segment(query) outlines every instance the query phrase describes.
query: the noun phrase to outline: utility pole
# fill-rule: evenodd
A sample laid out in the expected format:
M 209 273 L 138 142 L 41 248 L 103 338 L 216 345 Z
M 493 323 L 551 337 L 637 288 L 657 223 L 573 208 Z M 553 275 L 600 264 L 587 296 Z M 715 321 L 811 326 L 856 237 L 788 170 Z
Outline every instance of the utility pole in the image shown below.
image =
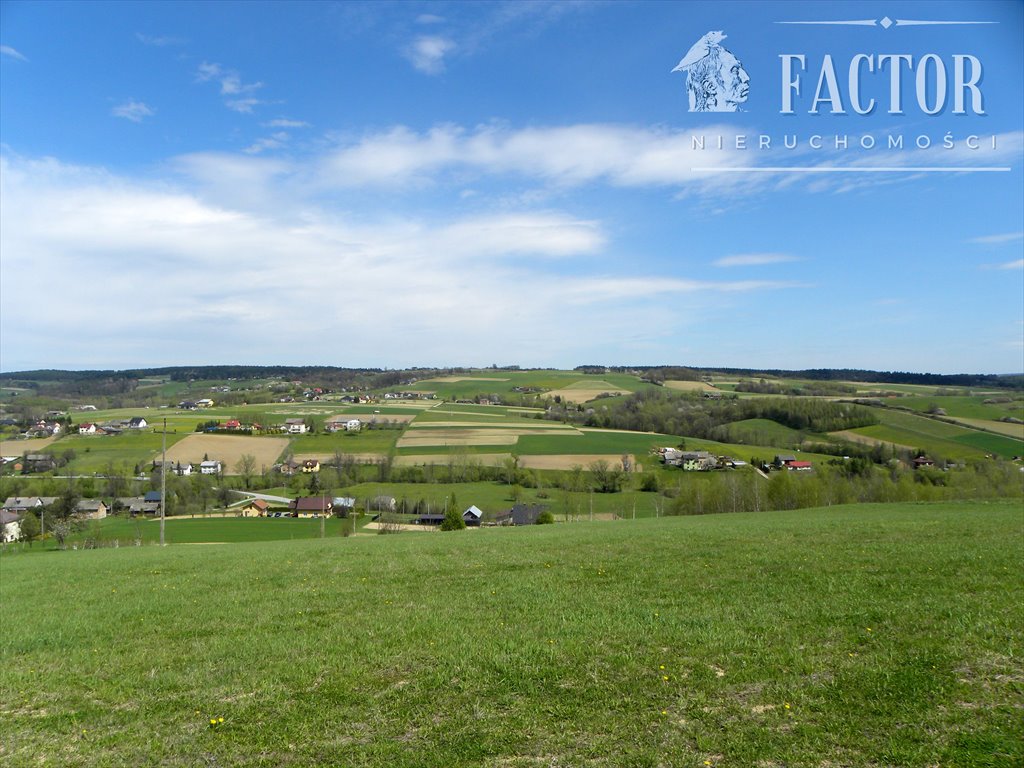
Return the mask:
M 166 469 L 167 465 L 166 458 L 166 416 L 163 420 L 163 438 L 162 449 L 161 472 L 160 516 L 160 547 L 165 546 L 165 519 L 166 497 Z

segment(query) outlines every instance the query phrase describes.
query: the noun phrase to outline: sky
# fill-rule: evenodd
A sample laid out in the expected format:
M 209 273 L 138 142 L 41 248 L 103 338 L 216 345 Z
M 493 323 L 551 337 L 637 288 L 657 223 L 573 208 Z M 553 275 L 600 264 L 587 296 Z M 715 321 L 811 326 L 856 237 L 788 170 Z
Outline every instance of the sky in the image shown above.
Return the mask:
M 335 365 L 344 367 L 658 365 L 800 369 L 825 367 L 948 373 L 1024 372 L 1024 2 L 222 2 L 4 2 L 0 3 L 0 370 L 95 369 L 214 364 Z M 720 31 L 748 83 L 736 111 L 690 112 L 689 71 L 672 71 L 686 58 L 707 53 L 706 34 Z

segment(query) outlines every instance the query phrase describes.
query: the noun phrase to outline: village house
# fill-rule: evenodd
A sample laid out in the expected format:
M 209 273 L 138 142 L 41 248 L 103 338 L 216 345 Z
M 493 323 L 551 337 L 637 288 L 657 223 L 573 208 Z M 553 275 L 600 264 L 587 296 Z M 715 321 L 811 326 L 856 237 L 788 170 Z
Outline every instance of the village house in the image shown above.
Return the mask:
M 102 519 L 106 517 L 108 513 L 108 508 L 106 504 L 103 500 L 87 499 L 81 499 L 76 506 L 76 511 L 82 518 L 94 520 Z
M 239 514 L 244 517 L 266 517 L 269 506 L 268 502 L 262 499 L 253 499 L 242 507 Z
M 134 417 L 129 420 L 127 427 L 131 429 L 144 429 L 149 426 L 148 421 L 143 417 Z
M 200 473 L 208 475 L 215 474 L 219 474 L 223 468 L 219 460 L 206 460 L 200 463 Z
M 53 471 L 56 467 L 56 462 L 53 456 L 46 454 L 28 454 L 24 457 L 22 473 L 26 474 Z
M 292 418 L 286 420 L 285 423 L 284 430 L 290 434 L 305 434 L 308 430 L 307 426 L 304 420 L 300 418 Z
M 291 501 L 289 507 L 293 516 L 298 517 L 305 517 L 328 516 L 332 514 L 333 510 L 333 501 L 331 497 L 323 496 L 315 497 L 300 497 Z
M 97 426 L 92 423 L 86 423 L 78 425 L 78 435 L 95 435 L 97 432 Z
M 189 476 L 192 474 L 193 468 L 191 464 L 187 462 L 184 463 L 168 461 L 167 464 L 170 471 L 179 476 Z M 153 472 L 159 472 L 162 468 L 162 460 L 153 460 Z
M 683 470 L 690 471 L 707 471 L 713 469 L 717 466 L 717 459 L 708 452 L 704 451 L 687 452 L 683 451 L 679 461 L 679 465 Z
M 20 515 L 27 511 L 34 511 L 52 504 L 57 501 L 57 497 L 41 497 L 31 496 L 29 497 L 8 497 L 4 502 L 2 508 L 5 511 L 15 513 Z
M 16 541 L 21 538 L 21 515 L 17 513 L 5 510 L 0 510 L 0 542 L 4 543 L 8 543 Z

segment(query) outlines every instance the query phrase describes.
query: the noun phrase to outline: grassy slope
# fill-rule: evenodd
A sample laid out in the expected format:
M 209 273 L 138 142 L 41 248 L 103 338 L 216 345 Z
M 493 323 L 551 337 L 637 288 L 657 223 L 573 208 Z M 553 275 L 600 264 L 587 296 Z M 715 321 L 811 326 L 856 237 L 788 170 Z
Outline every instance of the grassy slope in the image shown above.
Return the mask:
M 881 421 L 879 425 L 852 430 L 857 433 L 880 440 L 912 446 L 940 456 L 955 458 L 981 457 L 988 453 L 996 453 L 1005 458 L 1024 452 L 1024 442 L 1004 436 L 980 432 L 966 427 L 939 421 L 915 414 L 891 409 L 872 408 Z
M 0 754 L 9 764 L 96 765 L 602 766 L 1018 765 L 1024 757 L 1021 710 L 1021 513 L 1015 504 L 895 505 L 433 535 L 200 547 L 140 548 L 1 558 L 0 692 L 5 733 Z

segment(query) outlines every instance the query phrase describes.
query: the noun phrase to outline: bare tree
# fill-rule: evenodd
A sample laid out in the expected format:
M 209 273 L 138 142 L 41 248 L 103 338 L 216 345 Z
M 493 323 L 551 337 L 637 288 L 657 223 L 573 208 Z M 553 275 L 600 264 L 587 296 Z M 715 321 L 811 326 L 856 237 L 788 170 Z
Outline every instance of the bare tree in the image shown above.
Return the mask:
M 242 476 L 247 491 L 251 486 L 251 481 L 254 475 L 256 466 L 256 458 L 250 454 L 242 454 L 235 466 L 235 472 Z

